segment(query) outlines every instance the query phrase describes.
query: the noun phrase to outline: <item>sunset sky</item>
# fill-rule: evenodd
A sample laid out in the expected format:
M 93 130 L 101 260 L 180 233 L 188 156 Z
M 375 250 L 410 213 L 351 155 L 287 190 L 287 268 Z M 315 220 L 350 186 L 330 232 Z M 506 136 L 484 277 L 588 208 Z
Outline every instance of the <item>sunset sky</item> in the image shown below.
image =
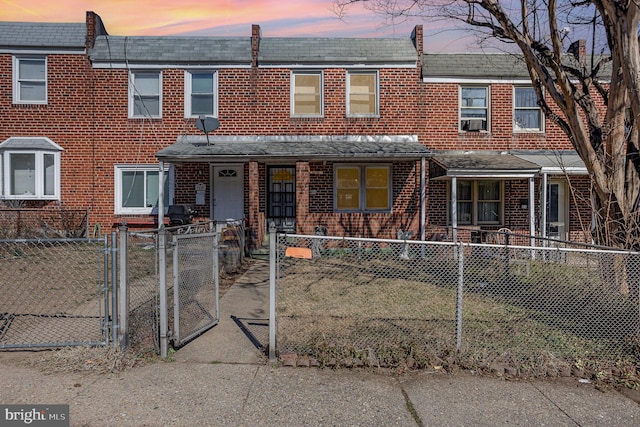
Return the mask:
M 415 21 L 391 24 L 358 6 L 352 7 L 345 19 L 340 20 L 333 11 L 333 0 L 101 0 L 0 0 L 0 21 L 56 22 L 84 22 L 86 11 L 91 10 L 99 14 L 110 35 L 187 35 L 220 36 L 250 36 L 251 24 L 260 24 L 263 36 L 357 37 L 409 37 L 415 24 L 423 24 L 425 32 L 425 51 L 450 51 L 454 49 L 463 50 L 464 46 L 456 33 L 445 27 L 420 21 Z

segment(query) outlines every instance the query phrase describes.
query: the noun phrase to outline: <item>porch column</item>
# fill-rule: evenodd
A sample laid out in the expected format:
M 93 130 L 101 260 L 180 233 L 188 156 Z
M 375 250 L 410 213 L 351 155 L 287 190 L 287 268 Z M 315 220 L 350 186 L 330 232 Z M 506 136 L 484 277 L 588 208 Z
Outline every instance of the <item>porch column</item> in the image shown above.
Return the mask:
M 309 234 L 313 234 L 315 222 L 309 218 L 309 204 L 310 196 L 309 192 L 310 172 L 309 161 L 297 161 L 296 164 L 295 180 L 296 202 L 295 212 L 296 218 L 296 233 Z
M 541 209 L 541 221 L 540 225 L 541 231 L 541 236 L 546 239 L 547 235 L 547 180 L 548 176 L 547 173 L 543 173 L 542 176 L 541 202 L 540 211 Z
M 452 176 L 451 185 L 451 212 L 452 234 L 452 239 L 454 243 L 457 242 L 457 180 L 456 176 Z
M 259 166 L 257 161 L 250 161 L 248 164 L 248 199 L 249 231 L 250 247 L 252 250 L 258 248 L 262 243 L 262 238 L 266 228 L 264 224 L 262 224 L 259 214 Z
M 421 160 L 420 185 L 420 240 L 424 241 L 426 237 L 426 179 L 426 158 L 422 157 Z
M 159 164 L 159 168 L 158 185 L 159 185 L 158 192 L 158 227 L 163 229 L 164 223 L 164 162 L 160 160 Z
M 531 238 L 530 239 L 530 246 L 535 247 L 535 215 L 534 198 L 535 192 L 534 177 L 530 177 L 529 180 L 529 216 L 530 234 Z

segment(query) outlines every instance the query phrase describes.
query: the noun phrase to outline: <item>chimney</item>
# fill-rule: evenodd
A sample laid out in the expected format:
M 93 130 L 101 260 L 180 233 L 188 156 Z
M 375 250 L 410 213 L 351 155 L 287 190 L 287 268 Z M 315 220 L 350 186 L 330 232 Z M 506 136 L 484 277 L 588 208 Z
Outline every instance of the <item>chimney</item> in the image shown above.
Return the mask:
M 586 40 L 580 38 L 580 40 L 573 42 L 569 47 L 567 51 L 568 53 L 572 54 L 579 64 L 583 70 L 586 66 Z
M 418 56 L 418 61 L 417 65 L 420 72 L 420 76 L 422 79 L 422 67 L 424 47 L 423 30 L 423 25 L 416 25 L 412 32 L 411 37 L 413 44 L 416 49 Z
M 259 25 L 253 23 L 252 27 L 251 46 L 252 63 L 252 67 L 258 67 L 258 62 L 259 48 L 261 36 L 261 30 Z
M 108 35 L 108 34 L 99 15 L 92 11 L 86 11 L 86 27 L 87 31 L 86 38 L 85 47 L 87 50 L 93 48 L 95 41 L 96 37 L 103 35 Z

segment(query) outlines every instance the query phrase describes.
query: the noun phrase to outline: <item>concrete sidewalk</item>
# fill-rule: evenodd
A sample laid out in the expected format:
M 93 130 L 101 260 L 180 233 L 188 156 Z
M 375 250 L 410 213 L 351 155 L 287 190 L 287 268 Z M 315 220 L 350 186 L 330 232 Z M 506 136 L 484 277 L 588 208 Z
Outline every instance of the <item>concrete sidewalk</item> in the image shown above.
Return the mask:
M 516 426 L 623 426 L 640 425 L 640 405 L 614 391 L 600 392 L 590 384 L 581 384 L 575 378 L 556 381 L 506 381 L 467 374 L 422 373 L 398 378 L 383 374 L 345 370 L 277 367 L 270 365 L 257 347 L 266 341 L 260 335 L 268 332 L 268 263 L 257 262 L 221 299 L 221 319 L 219 324 L 175 353 L 176 362 L 161 362 L 115 374 L 44 374 L 38 370 L 0 364 L 0 404 L 70 404 L 71 426 L 265 426 L 282 425 L 305 426 Z

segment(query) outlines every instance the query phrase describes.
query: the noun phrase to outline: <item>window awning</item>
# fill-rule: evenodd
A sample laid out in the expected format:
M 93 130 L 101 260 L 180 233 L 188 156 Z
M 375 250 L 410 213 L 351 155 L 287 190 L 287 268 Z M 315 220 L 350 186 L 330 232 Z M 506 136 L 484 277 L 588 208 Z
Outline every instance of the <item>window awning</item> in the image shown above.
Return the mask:
M 529 178 L 539 173 L 540 168 L 537 164 L 510 154 L 506 152 L 472 151 L 448 151 L 433 154 L 432 158 L 433 162 L 430 173 L 430 179 L 447 179 L 452 177 L 469 178 L 495 178 L 500 179 Z
M 387 135 L 365 136 L 346 135 L 330 136 L 210 136 L 200 135 L 186 135 L 178 138 L 177 142 L 157 152 L 156 156 L 159 160 L 173 163 L 196 162 L 231 162 L 261 160 L 281 160 L 294 161 L 298 159 L 310 160 L 357 161 L 388 160 L 414 160 L 430 156 L 432 152 L 419 142 L 417 135 Z
M 0 144 L 0 150 L 26 150 L 57 151 L 61 151 L 64 149 L 47 137 L 10 137 Z

